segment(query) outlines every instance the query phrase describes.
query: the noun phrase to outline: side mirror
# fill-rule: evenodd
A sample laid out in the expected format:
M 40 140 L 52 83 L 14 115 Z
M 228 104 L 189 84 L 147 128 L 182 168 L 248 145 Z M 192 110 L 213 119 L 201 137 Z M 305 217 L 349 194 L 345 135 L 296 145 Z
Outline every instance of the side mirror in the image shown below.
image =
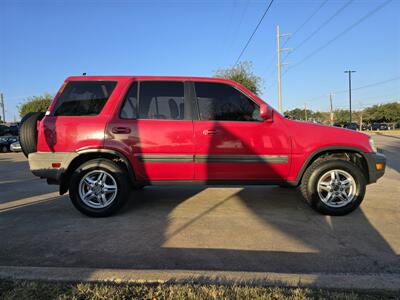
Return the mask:
M 272 122 L 273 120 L 273 112 L 272 108 L 267 105 L 267 104 L 264 103 L 260 105 L 260 116 L 264 121 L 268 122 Z

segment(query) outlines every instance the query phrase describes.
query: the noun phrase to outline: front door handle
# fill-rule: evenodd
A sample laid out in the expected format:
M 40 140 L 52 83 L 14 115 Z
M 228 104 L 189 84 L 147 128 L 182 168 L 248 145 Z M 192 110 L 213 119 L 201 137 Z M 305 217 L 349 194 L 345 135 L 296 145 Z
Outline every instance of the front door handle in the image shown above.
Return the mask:
M 112 130 L 113 133 L 118 134 L 129 134 L 131 131 L 131 129 L 127 127 L 114 127 Z
M 219 133 L 217 132 L 219 131 L 210 129 L 208 130 L 203 130 L 203 134 L 206 135 L 215 135 Z

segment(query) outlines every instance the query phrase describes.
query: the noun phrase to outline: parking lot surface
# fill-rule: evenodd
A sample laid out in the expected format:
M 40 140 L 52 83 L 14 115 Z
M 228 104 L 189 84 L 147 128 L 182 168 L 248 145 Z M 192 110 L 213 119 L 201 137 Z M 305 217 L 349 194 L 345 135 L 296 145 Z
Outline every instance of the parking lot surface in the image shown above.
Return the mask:
M 378 146 L 384 148 L 388 161 L 388 166 L 385 176 L 376 184 L 368 186 L 365 199 L 360 209 L 345 217 L 332 217 L 319 215 L 306 205 L 296 189 L 257 186 L 249 187 L 206 187 L 202 186 L 170 187 L 149 187 L 131 193 L 129 204 L 118 214 L 109 218 L 97 219 L 86 217 L 73 208 L 67 195 L 58 196 L 57 186 L 49 186 L 29 172 L 27 161 L 21 153 L 0 154 L 0 266 L 68 267 L 99 268 L 207 270 L 297 273 L 343 273 L 368 274 L 373 273 L 400 274 L 400 136 L 387 136 L 375 135 Z

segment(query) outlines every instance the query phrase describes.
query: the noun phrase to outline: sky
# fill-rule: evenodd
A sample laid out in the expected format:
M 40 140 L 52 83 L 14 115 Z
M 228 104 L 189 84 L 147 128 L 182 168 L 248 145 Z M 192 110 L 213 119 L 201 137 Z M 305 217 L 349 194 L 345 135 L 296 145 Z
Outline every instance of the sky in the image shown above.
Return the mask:
M 0 90 L 4 95 L 7 122 L 19 118 L 17 106 L 30 96 L 40 95 L 45 92 L 55 94 L 66 77 L 86 73 L 90 75 L 165 75 L 212 76 L 217 69 L 233 66 L 268 5 L 270 1 L 232 0 L 177 1 L 79 0 L 48 1 L 32 0 L 0 0 Z M 334 91 L 333 100 L 334 108 L 348 108 L 348 78 L 344 71 L 349 69 L 357 71 L 352 75 L 353 97 L 353 108 L 358 109 L 374 104 L 400 100 L 400 0 L 385 1 L 379 0 L 275 0 L 241 58 L 252 62 L 254 73 L 263 79 L 261 99 L 277 108 L 276 41 L 276 25 L 280 26 L 281 33 L 293 33 L 290 37 L 281 37 L 281 43 L 292 51 L 282 53 L 283 62 L 289 64 L 282 66 L 282 94 L 283 110 L 306 106 L 311 109 L 325 111 L 329 110 L 329 93 Z

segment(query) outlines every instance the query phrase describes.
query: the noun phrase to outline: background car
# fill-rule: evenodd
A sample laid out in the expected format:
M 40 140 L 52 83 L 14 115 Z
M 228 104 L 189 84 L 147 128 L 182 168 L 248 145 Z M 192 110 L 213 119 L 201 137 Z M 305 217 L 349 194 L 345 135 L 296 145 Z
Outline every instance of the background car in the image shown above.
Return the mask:
M 347 123 L 343 125 L 343 128 L 354 130 L 359 130 L 359 127 L 357 123 Z
M 19 134 L 19 126 L 15 125 L 11 125 L 10 127 L 9 125 L 9 130 L 11 135 L 14 136 L 18 136 Z
M 18 137 L 12 136 L 3 136 L 1 137 L 0 138 L 0 152 L 6 152 L 10 151 L 10 145 L 13 143 L 18 141 L 19 140 Z
M 3 136 L 10 135 L 10 128 L 8 126 L 4 125 L 0 125 L 0 137 Z
M 387 124 L 383 123 L 373 123 L 371 126 L 371 130 L 388 130 L 388 128 Z
M 365 130 L 363 131 L 367 130 L 371 130 L 371 125 L 369 124 L 363 124 L 362 126 L 362 130 Z
M 21 146 L 19 141 L 17 141 L 13 143 L 10 146 L 10 150 L 13 152 L 20 152 L 22 151 Z

